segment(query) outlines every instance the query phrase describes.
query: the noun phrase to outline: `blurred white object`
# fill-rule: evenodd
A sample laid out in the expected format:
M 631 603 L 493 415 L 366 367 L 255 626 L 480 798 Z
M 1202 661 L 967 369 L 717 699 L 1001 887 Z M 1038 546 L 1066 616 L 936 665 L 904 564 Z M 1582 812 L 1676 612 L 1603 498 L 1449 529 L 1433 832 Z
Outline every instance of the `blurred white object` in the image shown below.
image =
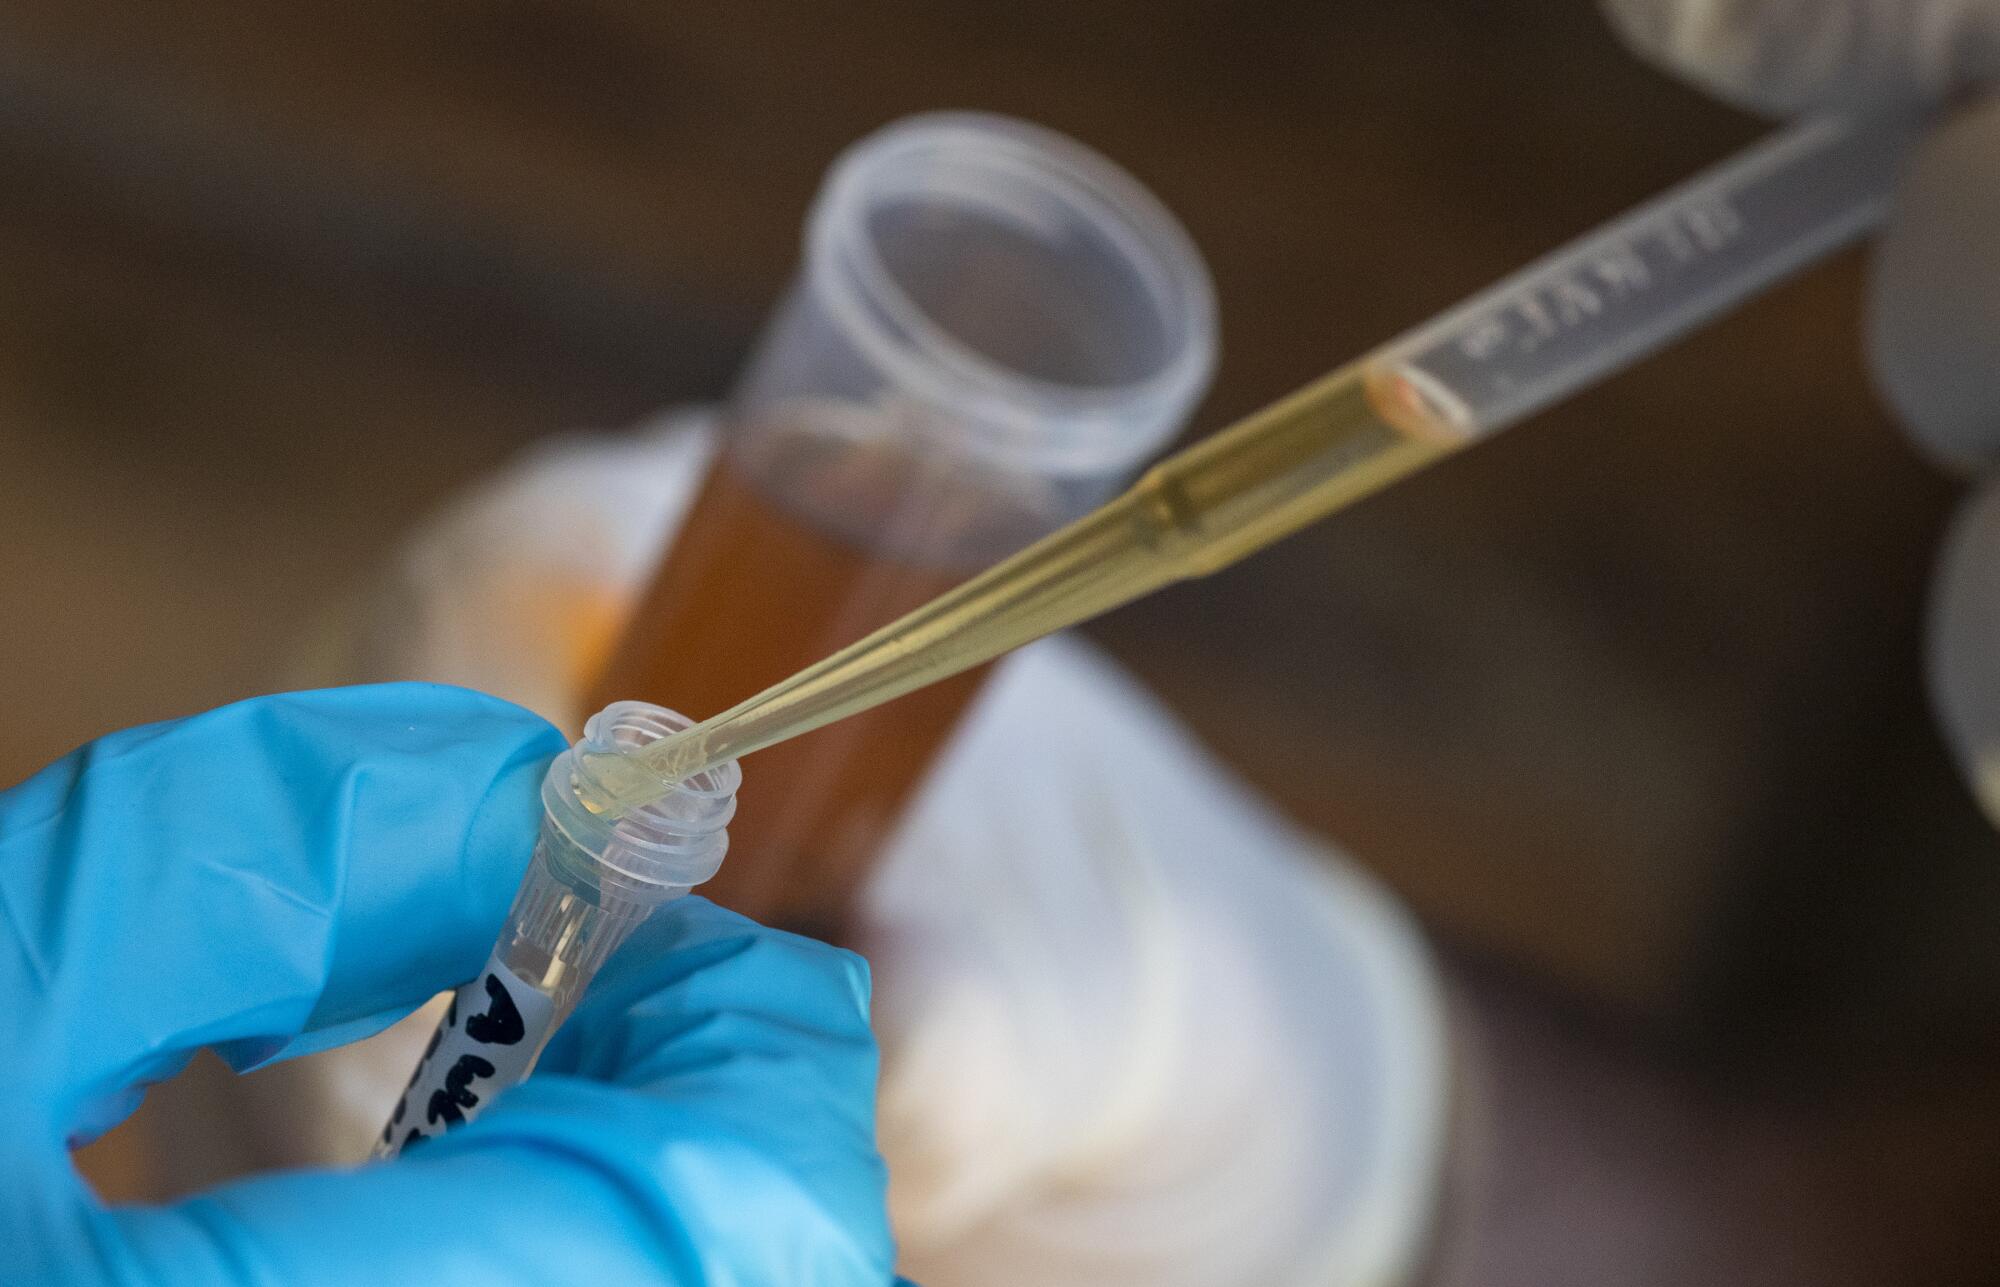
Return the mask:
M 2000 101 L 1979 98 L 2000 81 L 2000 0 L 1604 0 L 1611 19 L 1641 53 L 1727 99 L 1778 115 L 1830 110 L 1926 110 L 1944 114 L 1912 159 L 1891 220 L 1878 238 L 1870 283 L 1867 351 L 1879 386 L 1919 446 L 1944 465 L 1971 472 L 2000 463 Z
M 1643 53 L 1722 97 L 1771 114 L 1790 115 L 1822 110 L 1869 110 L 1906 105 L 1935 107 L 2000 78 L 2000 5 L 1991 0 L 1602 0 L 1615 26 Z
M 1940 723 L 1966 780 L 1990 819 L 2000 826 L 2000 487 L 1989 474 L 2000 461 L 2000 95 L 2000 0 L 1604 0 L 1613 20 L 1640 51 L 1728 99 L 1775 113 L 1913 108 L 1941 113 L 1939 123 L 1914 151 L 1893 215 L 1874 248 L 1866 326 L 1869 358 L 1882 393 L 1919 447 L 1948 468 L 1990 477 L 1964 505 L 1944 543 L 1933 583 L 1928 680 Z
M 1963 505 L 1943 543 L 1933 589 L 1929 642 L 1931 695 L 1938 717 L 1962 773 L 1990 821 L 2000 827 L 2000 483 L 1989 483 Z
M 866 892 L 859 925 L 876 973 L 875 1016 L 884 1051 L 881 1128 L 905 1269 L 931 1287 L 989 1284 L 1199 1287 L 1398 1283 L 1424 1251 L 1440 1180 L 1448 1064 L 1441 999 L 1423 944 L 1400 910 L 1347 862 L 1282 821 L 1225 773 L 1137 686 L 1084 642 L 1056 637 L 1008 660 L 927 783 Z M 328 631 L 300 683 L 416 678 L 484 687 L 566 723 L 579 688 L 684 510 L 709 449 L 708 431 L 684 417 L 626 437 L 566 439 L 533 453 L 420 531 L 377 591 Z M 433 1020 L 421 1015 L 375 1039 L 268 1075 L 257 1093 L 323 1128 L 305 1161 L 352 1160 L 363 1154 Z
M 1907 429 L 1935 460 L 1963 472 L 1982 472 L 2000 464 L 2000 100 L 1991 99 L 1959 112 L 1930 133 L 1913 154 L 1892 218 L 1877 243 L 1871 274 L 1867 326 L 1868 347 L 1878 386 Z

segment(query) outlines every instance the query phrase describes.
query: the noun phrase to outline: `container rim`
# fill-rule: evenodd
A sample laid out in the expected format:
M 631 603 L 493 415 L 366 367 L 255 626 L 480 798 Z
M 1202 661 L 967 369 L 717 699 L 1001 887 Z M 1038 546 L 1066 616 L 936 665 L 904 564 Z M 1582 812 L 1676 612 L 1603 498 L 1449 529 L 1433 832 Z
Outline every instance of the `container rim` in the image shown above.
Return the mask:
M 1108 159 L 1059 133 L 1012 118 L 978 112 L 938 112 L 905 118 L 871 134 L 842 153 L 831 168 L 806 225 L 806 273 L 842 333 L 904 391 L 1000 430 L 987 451 L 1034 455 L 1037 468 L 1079 473 L 1127 469 L 1169 439 L 1212 375 L 1216 346 L 1215 300 L 1206 264 L 1185 229 L 1149 191 Z M 959 175 L 1054 202 L 1101 234 L 1141 286 L 1165 338 L 1161 360 L 1132 380 L 1101 384 L 1068 383 L 1021 373 L 955 336 L 912 298 L 887 266 L 870 232 L 868 212 L 888 195 L 913 191 L 943 164 Z

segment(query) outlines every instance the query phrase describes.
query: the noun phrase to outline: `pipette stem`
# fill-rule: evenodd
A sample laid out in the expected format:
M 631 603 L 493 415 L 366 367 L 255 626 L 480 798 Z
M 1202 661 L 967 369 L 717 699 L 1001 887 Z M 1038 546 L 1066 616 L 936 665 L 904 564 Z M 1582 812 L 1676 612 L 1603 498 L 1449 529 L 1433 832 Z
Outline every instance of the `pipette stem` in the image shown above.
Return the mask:
M 728 710 L 647 747 L 616 771 L 618 809 L 649 803 L 685 777 L 880 704 L 1183 579 L 1216 571 L 1456 450 L 1613 373 L 1872 228 L 1886 211 L 1909 134 L 1905 123 L 1819 120 L 1784 130 L 1534 264 L 1372 353 L 1158 464 L 1124 494 L 895 622 Z

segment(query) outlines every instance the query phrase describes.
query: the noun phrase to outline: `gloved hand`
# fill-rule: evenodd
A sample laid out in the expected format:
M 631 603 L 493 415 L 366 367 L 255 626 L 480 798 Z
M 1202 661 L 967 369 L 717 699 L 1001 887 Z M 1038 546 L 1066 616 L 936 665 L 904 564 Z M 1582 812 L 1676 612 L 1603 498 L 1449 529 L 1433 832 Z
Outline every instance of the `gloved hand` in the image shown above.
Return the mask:
M 1933 582 L 1928 670 L 1933 703 L 1960 770 L 1991 821 L 2000 826 L 2000 516 L 2000 92 L 2000 0 L 1604 0 L 1614 23 L 1642 53 L 1745 107 L 1782 114 L 1912 108 L 1931 114 L 1937 123 L 1914 153 L 1893 213 L 1873 252 L 1867 313 L 1868 357 L 1880 390 L 1916 443 L 1941 464 L 1980 478 L 1945 541 Z
M 562 741 L 549 725 L 520 709 L 469 691 L 424 685 L 390 685 L 265 698 L 100 739 L 0 797 L 0 1035 L 9 1093 L 0 1122 L 0 1282 L 33 1283 L 889 1283 L 893 1256 L 872 1121 L 876 1055 L 866 1021 L 867 975 L 858 957 L 759 926 L 693 897 L 666 908 L 616 956 L 531 1077 L 475 1122 L 395 1161 L 350 1172 L 296 1172 L 243 1180 L 171 1207 L 105 1209 L 74 1174 L 64 1146 L 109 1127 L 137 1104 L 137 1086 L 169 1076 L 206 1044 L 240 1068 L 364 1036 L 479 967 L 529 857 L 539 823 L 538 779 Z

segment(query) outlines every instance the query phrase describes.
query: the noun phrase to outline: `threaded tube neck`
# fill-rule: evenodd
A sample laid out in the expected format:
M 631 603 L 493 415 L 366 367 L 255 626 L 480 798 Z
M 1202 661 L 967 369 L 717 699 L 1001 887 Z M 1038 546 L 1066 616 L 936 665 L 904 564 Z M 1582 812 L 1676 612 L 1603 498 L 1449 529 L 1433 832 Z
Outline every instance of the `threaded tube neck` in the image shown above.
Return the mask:
M 605 767 L 646 745 L 694 723 L 687 716 L 646 702 L 624 701 L 610 705 L 587 720 L 583 738 L 554 761 L 544 781 L 545 828 L 553 829 L 566 844 L 560 865 L 608 892 L 642 902 L 657 902 L 708 879 L 719 868 L 728 847 L 727 824 L 733 816 L 742 773 L 733 760 L 691 776 L 652 803 L 620 813 L 611 808 L 615 797 L 605 780 Z

